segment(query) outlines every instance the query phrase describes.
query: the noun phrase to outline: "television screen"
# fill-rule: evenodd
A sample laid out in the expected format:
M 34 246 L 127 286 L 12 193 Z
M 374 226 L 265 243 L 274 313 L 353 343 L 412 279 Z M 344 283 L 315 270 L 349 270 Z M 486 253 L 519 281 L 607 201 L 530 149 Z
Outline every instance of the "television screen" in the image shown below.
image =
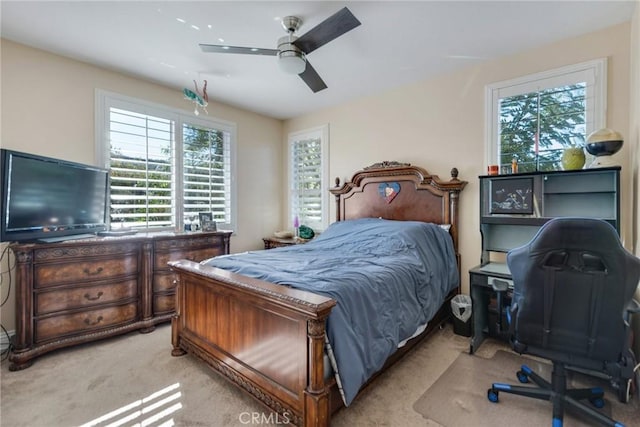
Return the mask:
M 0 241 L 18 241 L 35 240 L 54 241 L 80 237 L 106 229 L 109 180 L 108 171 L 97 167 L 3 149 L 1 153 L 2 179 L 2 222 L 0 230 Z

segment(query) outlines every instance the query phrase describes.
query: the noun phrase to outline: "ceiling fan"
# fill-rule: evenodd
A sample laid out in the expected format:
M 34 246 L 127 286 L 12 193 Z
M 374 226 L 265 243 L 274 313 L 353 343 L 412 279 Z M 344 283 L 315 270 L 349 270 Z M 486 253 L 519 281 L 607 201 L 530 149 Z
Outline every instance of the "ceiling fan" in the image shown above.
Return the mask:
M 292 74 L 298 74 L 314 93 L 327 88 L 326 84 L 307 60 L 306 55 L 353 29 L 362 23 L 345 7 L 299 37 L 294 35 L 303 22 L 300 18 L 293 16 L 283 17 L 282 24 L 288 34 L 278 40 L 278 49 L 269 49 L 250 47 L 242 47 L 223 45 L 200 44 L 201 49 L 205 52 L 278 56 L 280 67 L 286 72 Z

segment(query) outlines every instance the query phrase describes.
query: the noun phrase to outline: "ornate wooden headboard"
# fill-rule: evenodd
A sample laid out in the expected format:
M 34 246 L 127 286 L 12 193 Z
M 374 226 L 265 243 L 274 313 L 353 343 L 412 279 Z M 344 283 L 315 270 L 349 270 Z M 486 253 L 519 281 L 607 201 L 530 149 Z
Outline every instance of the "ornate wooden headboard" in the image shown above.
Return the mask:
M 429 174 L 425 169 L 405 163 L 384 161 L 367 167 L 355 173 L 351 180 L 340 185 L 340 180 L 336 177 L 336 187 L 329 191 L 336 197 L 336 221 L 370 217 L 405 221 L 410 220 L 428 222 L 439 224 L 451 224 L 450 232 L 457 252 L 458 244 L 458 198 L 460 192 L 468 182 L 459 180 L 457 169 L 453 168 L 451 172 L 452 178 L 448 181 L 441 180 L 438 176 Z

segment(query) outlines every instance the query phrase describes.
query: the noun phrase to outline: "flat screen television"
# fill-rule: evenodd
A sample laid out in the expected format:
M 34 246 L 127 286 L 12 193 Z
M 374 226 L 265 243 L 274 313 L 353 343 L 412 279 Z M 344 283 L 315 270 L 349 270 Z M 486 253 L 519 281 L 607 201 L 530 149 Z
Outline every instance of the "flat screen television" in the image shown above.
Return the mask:
M 88 236 L 107 229 L 108 219 L 109 177 L 108 170 L 88 165 L 9 150 L 1 149 L 0 154 L 1 180 L 1 211 L 0 242 L 27 241 L 39 241 L 52 242 Z

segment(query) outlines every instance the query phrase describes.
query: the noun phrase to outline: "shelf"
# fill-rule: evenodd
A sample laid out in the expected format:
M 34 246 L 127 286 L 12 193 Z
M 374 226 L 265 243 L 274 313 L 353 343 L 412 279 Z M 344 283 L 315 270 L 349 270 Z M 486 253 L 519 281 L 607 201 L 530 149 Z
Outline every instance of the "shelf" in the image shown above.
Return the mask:
M 547 195 L 577 195 L 582 196 L 586 194 L 594 195 L 595 194 L 610 194 L 615 195 L 617 191 L 613 190 L 608 190 L 586 191 L 582 191 L 569 190 L 565 191 L 544 191 L 542 196 Z
M 498 216 L 494 215 L 492 216 L 482 216 L 480 220 L 481 224 L 517 225 L 538 225 L 540 226 L 547 222 L 551 218 L 535 217 L 526 217 L 504 216 Z
M 592 173 L 612 171 L 620 171 L 622 167 L 618 166 L 612 166 L 610 167 L 597 168 L 589 169 L 584 169 L 565 171 L 547 171 L 525 172 L 510 174 L 488 175 L 480 175 L 479 178 L 482 179 L 486 179 L 516 177 L 528 176 L 545 175 L 547 176 L 562 175 L 568 176 L 574 174 Z
M 576 214 L 572 215 L 559 215 L 546 217 L 532 218 L 529 217 L 525 218 L 503 217 L 495 218 L 497 217 L 481 217 L 481 226 L 485 224 L 510 225 L 534 225 L 540 226 L 554 218 L 561 217 L 579 217 L 592 218 L 589 216 Z M 609 222 L 616 222 L 616 219 L 612 217 L 607 218 L 599 216 L 596 218 Z

